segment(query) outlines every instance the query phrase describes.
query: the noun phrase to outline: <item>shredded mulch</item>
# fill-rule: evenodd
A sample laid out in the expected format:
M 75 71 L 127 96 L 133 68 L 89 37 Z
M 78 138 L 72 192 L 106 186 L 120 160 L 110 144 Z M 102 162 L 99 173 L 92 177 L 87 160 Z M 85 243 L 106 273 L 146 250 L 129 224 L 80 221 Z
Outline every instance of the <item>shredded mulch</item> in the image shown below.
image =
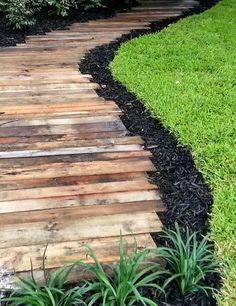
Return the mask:
M 114 100 L 123 111 L 122 120 L 131 135 L 139 135 L 145 140 L 145 148 L 151 151 L 153 155 L 152 160 L 158 171 L 149 174 L 150 180 L 159 186 L 163 201 L 166 207 L 166 212 L 159 215 L 165 227 L 174 229 L 176 221 L 184 233 L 186 228 L 199 233 L 199 237 L 205 235 L 209 232 L 209 215 L 211 211 L 213 200 L 210 187 L 205 182 L 203 176 L 197 169 L 191 153 L 190 148 L 184 146 L 179 143 L 177 138 L 167 129 L 162 124 L 160 120 L 152 118 L 150 113 L 144 106 L 133 94 L 129 93 L 123 85 L 114 80 L 109 69 L 109 64 L 114 58 L 116 52 L 121 44 L 133 38 L 149 33 L 155 33 L 160 31 L 171 23 L 173 23 L 184 17 L 194 14 L 198 14 L 215 5 L 218 1 L 200 0 L 198 6 L 180 17 L 167 20 L 160 22 L 153 22 L 148 30 L 136 30 L 127 35 L 123 36 L 114 43 L 109 44 L 97 47 L 89 52 L 80 64 L 80 71 L 83 73 L 88 73 L 92 75 L 93 81 L 101 85 L 101 89 L 97 90 L 99 95 L 108 100 Z M 185 297 L 181 296 L 177 288 L 171 287 L 163 299 L 156 296 L 155 292 L 150 290 L 147 294 L 152 300 L 157 301 L 159 306 L 212 306 L 217 304 L 214 298 L 203 293 L 199 292 Z M 220 279 L 218 275 L 211 275 L 204 281 L 208 285 L 219 289 L 220 285 Z M 154 234 L 153 237 L 158 246 L 167 244 L 158 234 Z

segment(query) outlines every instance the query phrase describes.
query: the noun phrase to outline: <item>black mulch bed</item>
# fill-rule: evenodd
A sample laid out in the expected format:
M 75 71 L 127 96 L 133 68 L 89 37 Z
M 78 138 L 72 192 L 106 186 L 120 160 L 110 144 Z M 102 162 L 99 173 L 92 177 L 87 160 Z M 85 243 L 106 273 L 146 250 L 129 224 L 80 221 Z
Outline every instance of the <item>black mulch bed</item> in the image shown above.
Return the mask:
M 100 84 L 101 88 L 98 92 L 98 94 L 108 100 L 115 100 L 123 112 L 121 118 L 131 135 L 139 135 L 145 140 L 145 148 L 151 151 L 153 155 L 152 161 L 159 171 L 149 174 L 151 180 L 159 186 L 167 211 L 159 215 L 163 223 L 166 228 L 174 228 L 176 221 L 184 232 L 187 227 L 204 235 L 209 231 L 209 215 L 211 211 L 213 200 L 210 188 L 204 181 L 202 174 L 197 170 L 191 153 L 189 148 L 181 146 L 175 136 L 167 129 L 163 126 L 159 120 L 152 118 L 149 112 L 135 96 L 127 91 L 125 87 L 118 82 L 114 80 L 108 67 L 120 45 L 124 42 L 144 34 L 158 32 L 170 24 L 179 20 L 179 19 L 192 14 L 200 13 L 216 4 L 218 0 L 199 0 L 200 5 L 178 18 L 174 18 L 161 22 L 153 22 L 148 30 L 136 30 L 127 35 L 122 36 L 117 42 L 95 48 L 88 53 L 80 65 L 80 69 L 82 73 L 90 73 L 93 77 L 93 81 Z M 155 297 L 155 293 L 150 291 L 147 295 L 158 302 L 159 306 L 211 306 L 216 305 L 214 298 L 208 297 L 202 293 L 198 293 L 185 297 L 181 297 L 177 289 L 172 287 L 161 300 Z M 205 283 L 215 288 L 220 288 L 220 279 L 218 275 L 210 275 Z M 167 244 L 156 233 L 153 237 L 158 245 Z

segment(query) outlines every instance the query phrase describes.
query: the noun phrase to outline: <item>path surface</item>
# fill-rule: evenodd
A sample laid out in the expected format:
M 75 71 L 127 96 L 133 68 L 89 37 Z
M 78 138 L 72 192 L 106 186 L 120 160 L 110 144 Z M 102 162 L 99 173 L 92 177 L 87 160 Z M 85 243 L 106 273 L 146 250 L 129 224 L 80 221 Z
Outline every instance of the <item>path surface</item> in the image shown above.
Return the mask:
M 142 6 L 125 13 L 121 13 L 112 18 L 84 23 L 75 23 L 67 30 L 50 32 L 45 36 L 29 36 L 24 44 L 0 49 L 0 217 L 0 261 L 1 271 L 27 273 L 30 269 L 30 257 L 40 279 L 41 273 L 42 257 L 46 244 L 49 243 L 47 254 L 47 267 L 51 269 L 59 267 L 70 261 L 83 258 L 87 261 L 87 252 L 82 244 L 87 243 L 93 247 L 102 262 L 113 262 L 117 259 L 120 229 L 126 237 L 127 243 L 132 250 L 133 244 L 132 233 L 136 234 L 139 248 L 155 246 L 149 233 L 161 231 L 161 223 L 156 213 L 164 210 L 156 186 L 149 182 L 146 171 L 156 171 L 149 158 L 151 153 L 142 149 L 142 139 L 138 137 L 131 137 L 119 117 L 121 109 L 112 101 L 105 101 L 96 94 L 97 84 L 90 82 L 90 76 L 79 73 L 77 64 L 89 49 L 112 41 L 133 29 L 147 28 L 151 20 L 161 20 L 178 15 L 197 4 L 193 1 L 167 0 L 145 1 Z

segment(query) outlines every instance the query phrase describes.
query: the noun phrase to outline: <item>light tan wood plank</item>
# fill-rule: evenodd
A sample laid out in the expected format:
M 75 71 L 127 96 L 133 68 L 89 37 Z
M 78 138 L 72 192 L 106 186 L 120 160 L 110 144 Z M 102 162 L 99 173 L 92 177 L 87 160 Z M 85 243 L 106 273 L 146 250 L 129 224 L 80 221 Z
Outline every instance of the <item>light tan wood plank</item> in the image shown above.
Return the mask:
M 3 169 L 0 174 L 0 182 L 4 182 L 16 180 L 21 180 L 43 178 L 54 178 L 58 177 L 87 175 L 110 174 L 132 172 L 138 171 L 139 172 L 154 171 L 155 168 L 149 159 L 144 157 L 139 157 L 141 158 L 124 159 L 108 161 L 98 161 L 71 163 L 60 163 L 50 164 L 50 168 L 46 165 L 41 165 L 24 167 L 20 169 Z
M 157 190 L 147 190 L 131 191 L 133 190 L 125 191 L 121 189 L 126 189 L 122 186 L 120 186 L 120 190 L 117 192 L 101 193 L 77 195 L 40 199 L 26 200 L 28 199 L 20 200 L 18 199 L 14 201 L 4 201 L 0 202 L 0 213 L 5 213 L 27 211 L 39 210 L 48 209 L 68 207 L 72 207 L 92 205 L 108 205 L 118 203 L 125 203 L 130 201 L 130 199 L 135 199 L 135 201 L 160 201 L 160 196 Z
M 64 222 L 62 221 L 67 220 L 80 220 L 81 218 L 85 218 L 117 214 L 123 214 L 141 212 L 149 212 L 164 211 L 164 207 L 160 201 L 144 201 L 140 202 L 127 202 L 122 204 L 120 203 L 116 204 L 83 206 L 72 208 L 59 208 L 42 210 L 36 211 L 24 212 L 6 213 L 1 215 L 0 226 L 14 224 L 28 223 L 41 222 L 50 222 L 51 220 Z
M 105 237 L 107 238 L 91 239 L 87 239 L 76 241 L 53 243 L 49 244 L 47 248 L 47 254 L 46 265 L 48 269 L 57 268 L 78 260 L 82 260 L 88 263 L 94 263 L 89 256 L 88 258 L 88 251 L 85 245 L 88 245 L 95 251 L 98 258 L 101 262 L 105 262 L 107 263 L 114 262 L 118 259 L 119 249 L 119 237 Z M 13 265 L 14 267 L 14 271 L 18 272 L 29 271 L 31 266 L 30 261 L 32 261 L 35 270 L 42 269 L 42 262 L 46 244 L 40 244 L 42 245 L 25 246 L 8 248 L 4 249 L 0 249 L 0 266 L 9 271 L 13 271 Z M 146 247 L 149 248 L 155 248 L 155 244 L 149 234 L 140 234 L 135 236 L 136 241 L 138 245 L 138 249 L 141 250 Z M 134 236 L 125 236 L 124 238 L 125 244 L 131 255 L 134 250 L 135 246 Z
M 123 124 L 120 120 L 113 120 L 109 122 L 104 122 L 83 124 L 79 124 L 57 125 L 45 125 L 33 127 L 8 127 L 0 126 L 0 133 L 1 137 L 18 136 L 26 136 L 43 135 L 47 135 L 58 134 L 56 135 L 65 134 L 71 134 L 84 133 L 89 131 L 90 133 L 101 131 L 101 132 L 112 131 L 122 131 L 126 130 Z
M 109 144 L 111 145 L 89 147 L 69 148 L 62 148 L 47 150 L 34 150 L 18 151 L 4 152 L 0 152 L 0 159 L 22 158 L 42 157 L 47 156 L 69 155 L 87 154 L 92 153 L 118 152 L 132 151 L 136 151 L 141 150 L 140 146 L 138 145 L 117 145 Z
M 29 180 L 13 181 L 4 183 L 4 182 L 0 183 L 0 190 L 10 190 L 23 189 L 49 187 L 53 187 L 73 185 L 82 185 L 90 183 L 109 182 L 116 182 L 132 180 L 142 180 L 146 175 L 141 172 L 132 172 L 128 173 L 106 174 L 101 175 L 81 176 L 75 176 L 55 178 L 47 178 L 35 179 L 33 178 Z M 127 159 L 127 156 L 123 157 Z M 105 159 L 109 161 L 109 158 Z
M 7 152 L 19 150 L 46 150 L 60 148 L 67 148 L 90 147 L 94 146 L 98 147 L 103 146 L 107 146 L 124 145 L 143 144 L 143 140 L 138 137 L 121 137 L 117 138 L 107 138 L 109 139 L 104 138 L 98 139 L 100 138 L 94 139 L 86 139 L 70 140 L 64 139 L 57 141 L 50 140 L 42 142 L 22 142 L 11 144 L 10 147 L 8 141 L 4 146 L 4 143 L 1 144 L 1 148 L 2 152 Z
M 28 189 L 5 191 L 0 191 L 0 206 L 1 202 L 31 199 L 40 199 L 54 197 L 76 196 L 90 194 L 108 193 L 115 192 L 125 191 L 146 190 L 153 190 L 158 188 L 154 185 L 149 183 L 146 178 L 142 180 L 124 181 L 118 183 L 116 182 L 100 183 L 94 184 L 74 185 L 55 187 L 36 188 Z
M 160 221 L 156 214 L 157 213 L 142 213 L 122 214 L 106 216 L 90 217 L 77 220 L 72 220 L 54 221 L 53 219 L 49 222 L 42 222 L 17 224 L 1 225 L 0 248 L 7 248 L 13 245 L 16 246 L 25 246 L 46 243 L 73 241 L 89 238 L 98 238 L 118 236 L 121 231 L 125 235 L 127 235 L 156 232 L 161 230 L 162 226 Z

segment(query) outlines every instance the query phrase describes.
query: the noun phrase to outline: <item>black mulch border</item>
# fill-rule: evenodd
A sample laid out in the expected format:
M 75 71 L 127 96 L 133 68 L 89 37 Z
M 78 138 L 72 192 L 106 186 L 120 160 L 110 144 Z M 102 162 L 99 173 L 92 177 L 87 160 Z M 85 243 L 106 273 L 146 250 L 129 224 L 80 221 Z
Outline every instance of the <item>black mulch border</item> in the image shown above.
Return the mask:
M 97 90 L 98 95 L 108 100 L 114 100 L 123 112 L 121 119 L 131 135 L 140 135 L 144 140 L 146 149 L 151 151 L 153 155 L 152 161 L 158 170 L 154 173 L 149 173 L 150 180 L 159 186 L 163 201 L 167 209 L 165 213 L 158 214 L 166 228 L 174 228 L 176 221 L 184 232 L 188 228 L 202 235 L 209 233 L 209 216 L 213 202 L 213 199 L 210 188 L 205 182 L 203 176 L 197 169 L 192 156 L 190 149 L 181 145 L 176 137 L 167 129 L 162 124 L 159 120 L 151 117 L 150 113 L 136 97 L 132 93 L 128 92 L 124 86 L 113 79 L 109 66 L 121 44 L 134 38 L 150 33 L 157 33 L 169 25 L 187 16 L 200 13 L 216 4 L 220 0 L 199 0 L 199 6 L 192 9 L 177 18 L 173 18 L 160 22 L 152 22 L 149 30 L 139 30 L 131 31 L 128 35 L 124 35 L 115 42 L 94 48 L 88 52 L 80 64 L 80 72 L 92 75 L 92 81 L 100 84 L 101 89 Z M 167 293 L 163 300 L 158 300 L 159 306 L 188 306 L 193 305 L 200 306 L 215 306 L 216 302 L 213 297 L 208 297 L 204 294 L 200 293 L 195 294 L 185 297 L 181 297 L 175 287 L 171 288 Z M 205 282 L 212 287 L 220 289 L 220 277 L 217 275 L 211 275 Z M 162 245 L 167 243 L 158 234 L 154 234 L 153 238 L 158 245 Z M 152 291 L 147 294 L 155 300 L 155 295 Z

